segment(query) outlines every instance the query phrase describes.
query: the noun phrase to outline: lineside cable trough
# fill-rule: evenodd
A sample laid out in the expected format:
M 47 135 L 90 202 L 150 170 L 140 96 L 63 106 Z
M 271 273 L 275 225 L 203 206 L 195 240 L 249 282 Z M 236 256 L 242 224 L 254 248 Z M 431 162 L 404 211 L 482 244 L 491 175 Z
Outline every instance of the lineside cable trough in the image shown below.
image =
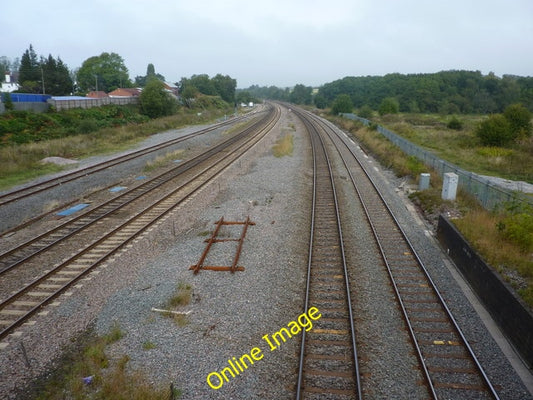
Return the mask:
M 201 270 L 230 271 L 233 273 L 236 271 L 244 271 L 244 267 L 240 266 L 237 266 L 246 233 L 249 225 L 255 225 L 248 216 L 244 222 L 236 221 L 224 221 L 223 216 L 219 221 L 215 222 L 216 227 L 210 238 L 205 240 L 207 244 L 205 249 L 200 258 L 197 264 L 191 266 L 189 269 L 194 271 L 195 275 Z M 214 243 L 222 242 L 226 242 L 228 241 L 234 241 L 238 242 L 235 255 L 231 266 L 224 266 L 204 265 L 205 260 L 209 251 Z M 217 238 L 220 228 L 224 225 L 243 225 L 243 227 L 240 238 L 237 239 L 233 238 L 219 239 Z

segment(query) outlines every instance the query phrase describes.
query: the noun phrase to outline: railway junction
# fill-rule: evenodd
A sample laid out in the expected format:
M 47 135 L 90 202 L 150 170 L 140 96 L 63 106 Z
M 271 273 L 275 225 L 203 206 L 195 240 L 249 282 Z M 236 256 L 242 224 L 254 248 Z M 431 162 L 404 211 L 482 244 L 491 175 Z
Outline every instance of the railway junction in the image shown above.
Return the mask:
M 385 170 L 344 133 L 322 119 L 289 105 L 267 103 L 247 118 L 165 134 L 166 145 L 84 170 L 57 184 L 42 179 L 38 189 L 27 186 L 24 193 L 0 197 L 0 214 L 6 215 L 0 252 L 0 370 L 0 391 L 9 399 L 25 398 L 34 379 L 43 377 L 68 346 L 89 329 L 101 335 L 118 325 L 125 335 L 106 349 L 113 359 L 128 355 L 128 367 L 144 372 L 154 384 L 172 384 L 181 389 L 181 399 L 429 399 L 530 399 L 531 374 L 508 357 L 513 354 L 488 328 L 485 316 L 478 313 L 451 262 L 436 243 L 430 226 L 418 217 L 399 187 L 399 180 Z M 161 153 L 173 152 L 180 156 L 162 168 L 148 172 L 142 166 Z M 177 289 L 186 287 L 191 293 L 189 302 L 170 309 L 168 301 Z M 56 210 L 38 217 L 45 202 L 56 202 Z M 291 143 L 281 151 L 272 151 L 282 143 Z M 62 217 L 56 213 L 73 208 L 72 213 Z M 183 316 L 178 324 L 168 313 Z M 309 320 L 298 319 L 309 310 Z

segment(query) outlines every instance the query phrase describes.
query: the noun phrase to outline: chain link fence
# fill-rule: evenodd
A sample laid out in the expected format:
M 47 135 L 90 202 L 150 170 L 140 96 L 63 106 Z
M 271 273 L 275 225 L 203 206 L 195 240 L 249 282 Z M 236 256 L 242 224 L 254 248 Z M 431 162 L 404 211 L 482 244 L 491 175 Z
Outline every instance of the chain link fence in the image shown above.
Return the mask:
M 468 193 L 476 197 L 485 209 L 491 210 L 500 204 L 506 202 L 515 201 L 533 206 L 533 198 L 529 197 L 523 193 L 506 189 L 483 177 L 469 171 L 464 170 L 453 164 L 439 158 L 430 152 L 412 143 L 406 139 L 383 127 L 378 125 L 377 131 L 383 135 L 407 154 L 415 157 L 426 165 L 430 166 L 436 170 L 442 177 L 445 173 L 452 172 L 458 175 L 459 179 L 458 185 Z M 359 121 L 368 127 L 372 122 L 353 114 L 347 113 L 340 114 L 346 118 Z

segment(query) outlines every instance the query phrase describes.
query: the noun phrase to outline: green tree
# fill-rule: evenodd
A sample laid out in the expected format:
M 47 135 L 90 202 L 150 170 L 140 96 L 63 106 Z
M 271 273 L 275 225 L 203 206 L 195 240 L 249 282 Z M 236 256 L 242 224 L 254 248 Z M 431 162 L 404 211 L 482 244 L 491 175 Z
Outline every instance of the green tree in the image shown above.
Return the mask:
M 327 101 L 324 96 L 320 95 L 316 95 L 313 100 L 314 103 L 317 108 L 321 109 L 325 109 L 327 106 Z
M 191 108 L 193 104 L 196 97 L 198 96 L 199 92 L 197 88 L 196 87 L 191 85 L 186 85 L 181 91 L 181 97 L 183 101 L 188 108 Z
M 5 56 L 1 56 L 0 59 L 0 82 L 2 82 L 6 79 L 5 78 L 6 73 L 10 71 L 10 63 L 9 59 Z
M 242 103 L 247 104 L 250 102 L 257 102 L 255 98 L 253 97 L 249 91 L 245 90 L 240 90 L 236 92 L 235 98 L 235 102 L 239 104 Z
M 14 110 L 14 105 L 11 98 L 10 93 L 0 93 L 2 100 L 4 103 L 5 108 L 7 111 L 11 111 Z
M 232 104 L 235 102 L 235 93 L 237 84 L 236 80 L 227 75 L 224 76 L 220 74 L 215 75 L 211 80 L 218 95 L 225 101 Z
M 42 76 L 44 80 L 44 85 L 46 94 L 54 95 L 58 96 L 71 94 L 73 90 L 73 83 L 68 68 L 59 57 L 56 61 L 50 54 L 47 59 L 41 57 Z
M 513 138 L 510 122 L 501 114 L 494 114 L 487 119 L 480 123 L 476 130 L 476 134 L 480 139 L 482 144 L 486 146 L 504 146 L 511 142 Z
M 78 71 L 77 76 L 77 80 L 79 88 L 83 93 L 91 90 L 96 90 L 108 92 L 120 87 L 131 87 L 128 71 L 121 56 L 115 53 L 109 53 L 105 52 L 100 55 L 91 57 L 84 61 Z
M 379 107 L 378 111 L 380 115 L 393 114 L 400 112 L 399 111 L 399 103 L 397 99 L 392 97 L 388 97 L 383 99 Z
M 165 91 L 163 83 L 157 79 L 149 79 L 139 98 L 141 112 L 151 118 L 156 118 L 172 114 L 176 111 L 177 105 L 176 101 L 170 94 Z
M 351 99 L 349 95 L 345 94 L 339 94 L 333 103 L 331 111 L 333 115 L 336 115 L 340 113 L 351 113 L 353 110 L 353 104 Z
M 201 74 L 199 75 L 194 75 L 189 78 L 182 78 L 180 82 L 180 92 L 183 93 L 183 90 L 188 86 L 193 86 L 201 93 L 207 95 L 218 95 L 213 82 L 207 74 Z
M 19 76 L 18 80 L 21 86 L 20 90 L 21 92 L 38 93 L 42 93 L 42 73 L 37 55 L 34 50 L 32 45 L 30 44 L 29 48 L 22 54 L 19 70 Z
M 530 111 L 521 104 L 514 104 L 507 106 L 503 114 L 509 123 L 512 134 L 515 139 L 519 137 L 527 137 L 531 136 L 532 132 L 532 126 L 531 121 L 532 115 Z
M 165 77 L 164 76 L 160 74 L 155 72 L 155 68 L 153 64 L 149 63 L 147 67 L 147 71 L 145 76 L 139 76 L 135 77 L 135 85 L 139 87 L 144 87 L 149 79 L 154 78 L 156 78 L 164 82 L 165 81 Z
M 291 93 L 289 98 L 290 102 L 297 104 L 301 104 L 308 105 L 312 103 L 312 87 L 307 87 L 302 84 L 296 84 Z

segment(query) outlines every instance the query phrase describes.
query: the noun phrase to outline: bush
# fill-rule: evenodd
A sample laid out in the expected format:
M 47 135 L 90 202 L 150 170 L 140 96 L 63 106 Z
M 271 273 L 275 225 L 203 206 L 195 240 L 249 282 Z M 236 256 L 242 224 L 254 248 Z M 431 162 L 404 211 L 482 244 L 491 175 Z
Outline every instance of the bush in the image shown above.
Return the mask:
M 447 128 L 455 130 L 461 130 L 463 127 L 463 123 L 455 116 L 451 118 L 451 119 L 447 124 Z
M 373 111 L 371 107 L 367 105 L 363 105 L 365 106 L 362 106 L 358 113 L 359 116 L 363 118 L 368 119 L 372 118 L 373 114 Z
M 96 120 L 91 118 L 90 119 L 86 119 L 81 121 L 78 126 L 78 129 L 80 133 L 84 133 L 84 134 L 92 132 L 97 130 L 98 129 L 98 125 Z
M 521 250 L 525 253 L 533 251 L 533 213 L 518 213 L 516 214 L 509 215 L 502 219 L 498 224 L 498 230 L 502 233 L 503 237 L 518 245 Z
M 332 106 L 332 107 L 331 111 L 333 115 L 337 115 L 340 113 L 351 113 L 353 110 L 353 104 L 351 99 L 349 95 L 345 94 L 341 94 L 336 97 L 336 98 Z
M 501 114 L 490 115 L 488 119 L 480 123 L 476 130 L 476 134 L 480 139 L 482 144 L 486 146 L 504 146 L 509 144 L 514 138 L 513 134 L 511 130 L 511 126 L 507 119 Z
M 379 107 L 378 111 L 380 115 L 393 114 L 397 114 L 399 111 L 399 103 L 397 99 L 392 97 L 388 97 L 388 98 L 383 99 Z
M 173 97 L 164 90 L 164 86 L 162 82 L 154 78 L 149 81 L 139 97 L 141 112 L 151 118 L 156 118 L 173 114 L 177 108 L 177 103 Z
M 514 104 L 507 107 L 504 112 L 504 116 L 510 124 L 510 128 L 513 135 L 513 139 L 521 137 L 530 137 L 533 130 L 531 122 L 532 117 L 531 113 L 527 108 L 520 104 Z

